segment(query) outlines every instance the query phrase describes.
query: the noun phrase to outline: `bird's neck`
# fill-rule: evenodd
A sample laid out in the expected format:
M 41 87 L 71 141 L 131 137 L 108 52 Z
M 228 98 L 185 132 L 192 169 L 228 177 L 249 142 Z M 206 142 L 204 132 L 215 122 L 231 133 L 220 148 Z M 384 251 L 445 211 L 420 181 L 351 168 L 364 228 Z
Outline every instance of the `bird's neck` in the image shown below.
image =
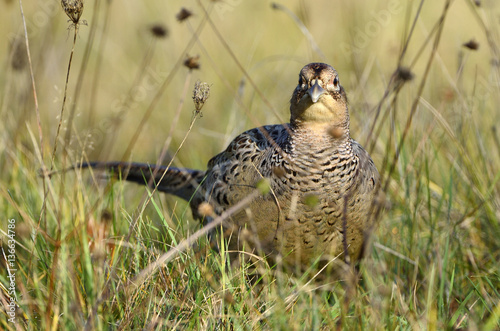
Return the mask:
M 296 152 L 312 155 L 320 151 L 326 151 L 335 152 L 338 150 L 342 150 L 346 152 L 350 151 L 350 141 L 349 126 L 348 122 L 340 123 L 319 123 L 315 122 L 311 123 L 301 122 L 296 120 L 289 124 L 291 129 L 290 141 L 292 149 Z

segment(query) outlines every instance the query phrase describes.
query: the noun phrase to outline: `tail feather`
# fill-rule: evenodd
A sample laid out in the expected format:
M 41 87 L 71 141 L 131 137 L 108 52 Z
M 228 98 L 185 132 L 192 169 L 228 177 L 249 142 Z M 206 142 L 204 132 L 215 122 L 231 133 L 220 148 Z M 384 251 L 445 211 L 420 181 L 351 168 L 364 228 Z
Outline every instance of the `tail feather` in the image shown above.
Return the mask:
M 194 198 L 195 194 L 199 195 L 201 193 L 198 189 L 200 184 L 203 180 L 205 175 L 205 171 L 182 168 L 169 167 L 162 165 L 158 165 L 142 163 L 128 162 L 118 162 L 85 162 L 73 166 L 72 169 L 83 168 L 88 168 L 104 170 L 114 173 L 115 177 L 121 174 L 122 179 L 144 185 L 150 184 L 158 190 L 167 193 L 175 195 L 188 201 Z

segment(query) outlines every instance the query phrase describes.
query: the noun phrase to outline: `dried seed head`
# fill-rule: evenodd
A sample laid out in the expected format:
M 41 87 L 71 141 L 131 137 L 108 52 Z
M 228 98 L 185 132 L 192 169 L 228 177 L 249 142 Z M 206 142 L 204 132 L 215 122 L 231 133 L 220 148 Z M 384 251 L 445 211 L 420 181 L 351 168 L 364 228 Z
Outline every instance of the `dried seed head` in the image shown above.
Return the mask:
M 204 104 L 209 97 L 210 95 L 210 87 L 208 83 L 204 82 L 202 84 L 202 82 L 198 80 L 195 84 L 195 86 L 193 92 L 193 100 L 195 107 L 197 113 L 199 113 L 204 105 Z
M 208 203 L 206 202 L 204 202 L 200 204 L 198 208 L 198 212 L 201 216 L 205 217 L 214 215 L 214 210 L 212 206 Z
M 153 24 L 155 25 L 151 26 L 150 30 L 153 35 L 154 36 L 158 38 L 164 38 L 168 35 L 168 31 L 166 27 L 162 24 Z
M 267 178 L 262 178 L 256 183 L 256 187 L 260 192 L 262 195 L 266 195 L 270 191 L 271 187 L 271 184 L 269 179 Z
M 285 169 L 284 171 L 283 167 L 276 166 L 272 168 L 273 173 L 276 177 L 281 178 L 285 176 Z
M 227 290 L 224 294 L 224 301 L 229 304 L 234 304 L 236 302 L 232 294 L 228 291 Z
M 241 228 L 243 229 L 239 230 L 241 235 L 244 240 L 248 240 L 252 239 L 253 234 L 252 233 L 248 228 Z
M 27 59 L 26 46 L 24 39 L 20 37 L 17 37 L 11 41 L 11 53 L 12 51 L 11 60 L 11 65 L 13 69 L 19 71 L 24 69 L 25 68 L 28 61 Z
M 193 15 L 192 12 L 184 8 L 182 8 L 178 14 L 177 13 L 176 17 L 179 22 L 181 22 L 185 20 L 191 16 Z
M 83 10 L 84 5 L 83 4 L 83 0 L 61 0 L 61 3 L 62 7 L 66 14 L 74 24 L 78 24 Z
M 108 210 L 103 210 L 101 214 L 101 223 L 110 223 L 112 221 L 113 217 L 112 213 Z
M 198 55 L 196 56 L 187 56 L 186 60 L 184 62 L 184 66 L 188 67 L 190 69 L 199 69 L 200 66 L 199 61 L 199 57 Z
M 309 194 L 304 197 L 304 203 L 311 208 L 315 208 L 319 203 L 319 197 L 313 194 Z
M 463 46 L 471 50 L 478 50 L 479 48 L 479 43 L 473 39 L 472 39 L 466 43 L 463 44 Z

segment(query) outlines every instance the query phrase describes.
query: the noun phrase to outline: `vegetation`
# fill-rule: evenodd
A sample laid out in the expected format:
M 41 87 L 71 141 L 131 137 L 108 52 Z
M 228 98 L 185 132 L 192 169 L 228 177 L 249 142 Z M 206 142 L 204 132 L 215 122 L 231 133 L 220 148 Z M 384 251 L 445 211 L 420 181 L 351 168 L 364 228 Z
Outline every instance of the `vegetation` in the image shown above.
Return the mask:
M 500 132 L 500 48 L 499 5 L 493 1 L 292 1 L 277 5 L 267 1 L 85 1 L 62 1 L 68 17 L 57 2 L 45 0 L 30 3 L 4 0 L 0 5 L 3 18 L 0 23 L 8 44 L 0 54 L 3 74 L 0 78 L 0 146 L 0 238 L 3 251 L 0 260 L 0 329 L 334 329 L 500 329 Z M 334 65 L 350 101 L 351 135 L 368 149 L 384 179 L 385 206 L 369 252 L 359 267 L 360 281 L 318 280 L 313 271 L 300 276 L 280 272 L 279 266 L 259 265 L 260 279 L 249 280 L 250 265 L 227 266 L 228 252 L 211 250 L 201 225 L 193 220 L 187 203 L 140 186 L 105 179 L 102 174 L 86 170 L 42 176 L 83 160 L 130 160 L 201 168 L 238 133 L 255 126 L 288 121 L 288 101 L 301 66 L 316 60 Z M 193 87 L 198 79 L 211 85 L 210 96 L 201 110 L 190 101 Z M 12 292 L 15 296 L 14 321 L 10 307 Z

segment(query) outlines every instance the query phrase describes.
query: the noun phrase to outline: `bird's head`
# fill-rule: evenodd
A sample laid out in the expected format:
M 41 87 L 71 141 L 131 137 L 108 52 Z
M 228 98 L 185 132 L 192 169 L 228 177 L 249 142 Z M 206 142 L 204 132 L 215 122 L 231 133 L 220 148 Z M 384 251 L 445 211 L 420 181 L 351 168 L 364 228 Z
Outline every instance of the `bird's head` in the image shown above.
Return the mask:
M 335 69 L 328 64 L 320 63 L 310 63 L 302 68 L 299 75 L 299 80 L 291 98 L 291 125 L 299 125 L 326 126 L 344 128 L 348 130 L 349 120 L 347 105 L 347 98 L 344 89 L 340 84 L 338 75 Z

